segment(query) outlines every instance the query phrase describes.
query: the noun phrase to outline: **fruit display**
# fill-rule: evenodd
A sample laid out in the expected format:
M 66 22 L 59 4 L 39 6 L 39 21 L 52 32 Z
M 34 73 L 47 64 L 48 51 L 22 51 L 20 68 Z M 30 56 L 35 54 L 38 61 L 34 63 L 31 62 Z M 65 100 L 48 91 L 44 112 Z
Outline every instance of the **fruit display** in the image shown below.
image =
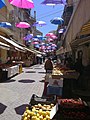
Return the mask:
M 57 100 L 59 104 L 59 118 L 62 120 L 90 120 L 90 110 L 85 106 L 84 102 L 80 99 L 59 99 Z
M 61 69 L 54 68 L 53 71 L 52 75 L 63 75 L 63 73 L 59 70 Z
M 80 99 L 61 99 L 60 101 L 58 100 L 59 103 L 61 107 L 66 108 L 80 108 L 78 109 L 85 107 L 85 106 L 82 100 Z
M 39 104 L 32 106 L 30 110 L 29 109 L 27 106 L 26 109 L 23 115 L 22 116 L 22 120 L 50 120 L 50 112 L 51 110 L 54 106 L 54 104 L 46 105 L 47 104 L 41 105 L 39 102 Z
M 62 116 L 62 120 L 90 120 L 90 116 L 85 112 L 80 112 L 82 111 L 78 112 L 80 111 L 75 112 L 77 111 L 69 111 L 61 110 L 59 114 Z

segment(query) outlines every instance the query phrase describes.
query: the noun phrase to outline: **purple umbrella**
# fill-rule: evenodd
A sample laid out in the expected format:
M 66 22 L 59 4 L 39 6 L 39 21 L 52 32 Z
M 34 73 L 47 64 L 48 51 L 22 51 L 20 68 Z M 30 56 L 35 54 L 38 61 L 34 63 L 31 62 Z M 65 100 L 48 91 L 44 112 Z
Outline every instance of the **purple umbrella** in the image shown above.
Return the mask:
M 33 36 L 33 34 L 29 34 L 25 36 L 24 39 L 24 40 L 28 40 L 32 38 Z
M 66 0 L 44 0 L 41 4 L 47 5 L 51 5 L 51 6 L 59 4 L 66 4 Z
M 32 0 L 8 0 L 12 2 L 9 3 L 17 7 L 22 8 L 28 9 L 33 8 L 34 8 L 34 4 Z

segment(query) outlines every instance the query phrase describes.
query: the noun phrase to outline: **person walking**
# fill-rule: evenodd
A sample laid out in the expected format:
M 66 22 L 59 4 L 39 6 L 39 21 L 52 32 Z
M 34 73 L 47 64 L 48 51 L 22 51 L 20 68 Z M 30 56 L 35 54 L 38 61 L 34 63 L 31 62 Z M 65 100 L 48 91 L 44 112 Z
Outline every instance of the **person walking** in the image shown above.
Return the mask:
M 53 68 L 53 64 L 51 60 L 51 58 L 48 58 L 45 63 L 44 66 L 44 67 L 46 71 L 46 73 L 52 73 Z

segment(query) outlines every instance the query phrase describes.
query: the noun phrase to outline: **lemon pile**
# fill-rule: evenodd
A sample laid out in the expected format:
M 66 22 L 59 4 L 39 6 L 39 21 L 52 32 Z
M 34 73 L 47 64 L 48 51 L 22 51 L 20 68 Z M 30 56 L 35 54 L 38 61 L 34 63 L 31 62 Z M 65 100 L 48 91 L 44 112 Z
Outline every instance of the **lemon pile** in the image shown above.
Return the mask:
M 63 75 L 63 74 L 59 69 L 55 68 L 54 67 L 53 72 L 52 74 L 55 75 Z
M 23 115 L 22 116 L 22 120 L 50 120 L 50 111 L 54 106 L 54 104 L 48 105 L 42 105 L 40 104 L 32 106 L 32 108 L 30 111 L 28 107 L 26 107 L 26 109 Z

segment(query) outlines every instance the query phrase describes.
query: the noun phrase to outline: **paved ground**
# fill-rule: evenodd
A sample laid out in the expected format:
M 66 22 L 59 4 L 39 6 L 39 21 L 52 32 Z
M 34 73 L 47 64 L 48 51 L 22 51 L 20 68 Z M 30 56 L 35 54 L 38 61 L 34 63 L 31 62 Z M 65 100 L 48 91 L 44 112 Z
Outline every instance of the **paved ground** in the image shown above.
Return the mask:
M 23 70 L 24 72 L 18 75 L 17 75 L 9 80 L 2 83 L 0 83 L 0 120 L 21 120 L 21 115 L 23 112 L 25 108 L 29 102 L 32 95 L 33 94 L 35 94 L 39 96 L 42 96 L 44 88 L 44 82 L 42 82 L 44 79 L 45 73 L 45 69 L 44 71 L 43 65 L 35 65 L 31 67 L 23 68 Z

